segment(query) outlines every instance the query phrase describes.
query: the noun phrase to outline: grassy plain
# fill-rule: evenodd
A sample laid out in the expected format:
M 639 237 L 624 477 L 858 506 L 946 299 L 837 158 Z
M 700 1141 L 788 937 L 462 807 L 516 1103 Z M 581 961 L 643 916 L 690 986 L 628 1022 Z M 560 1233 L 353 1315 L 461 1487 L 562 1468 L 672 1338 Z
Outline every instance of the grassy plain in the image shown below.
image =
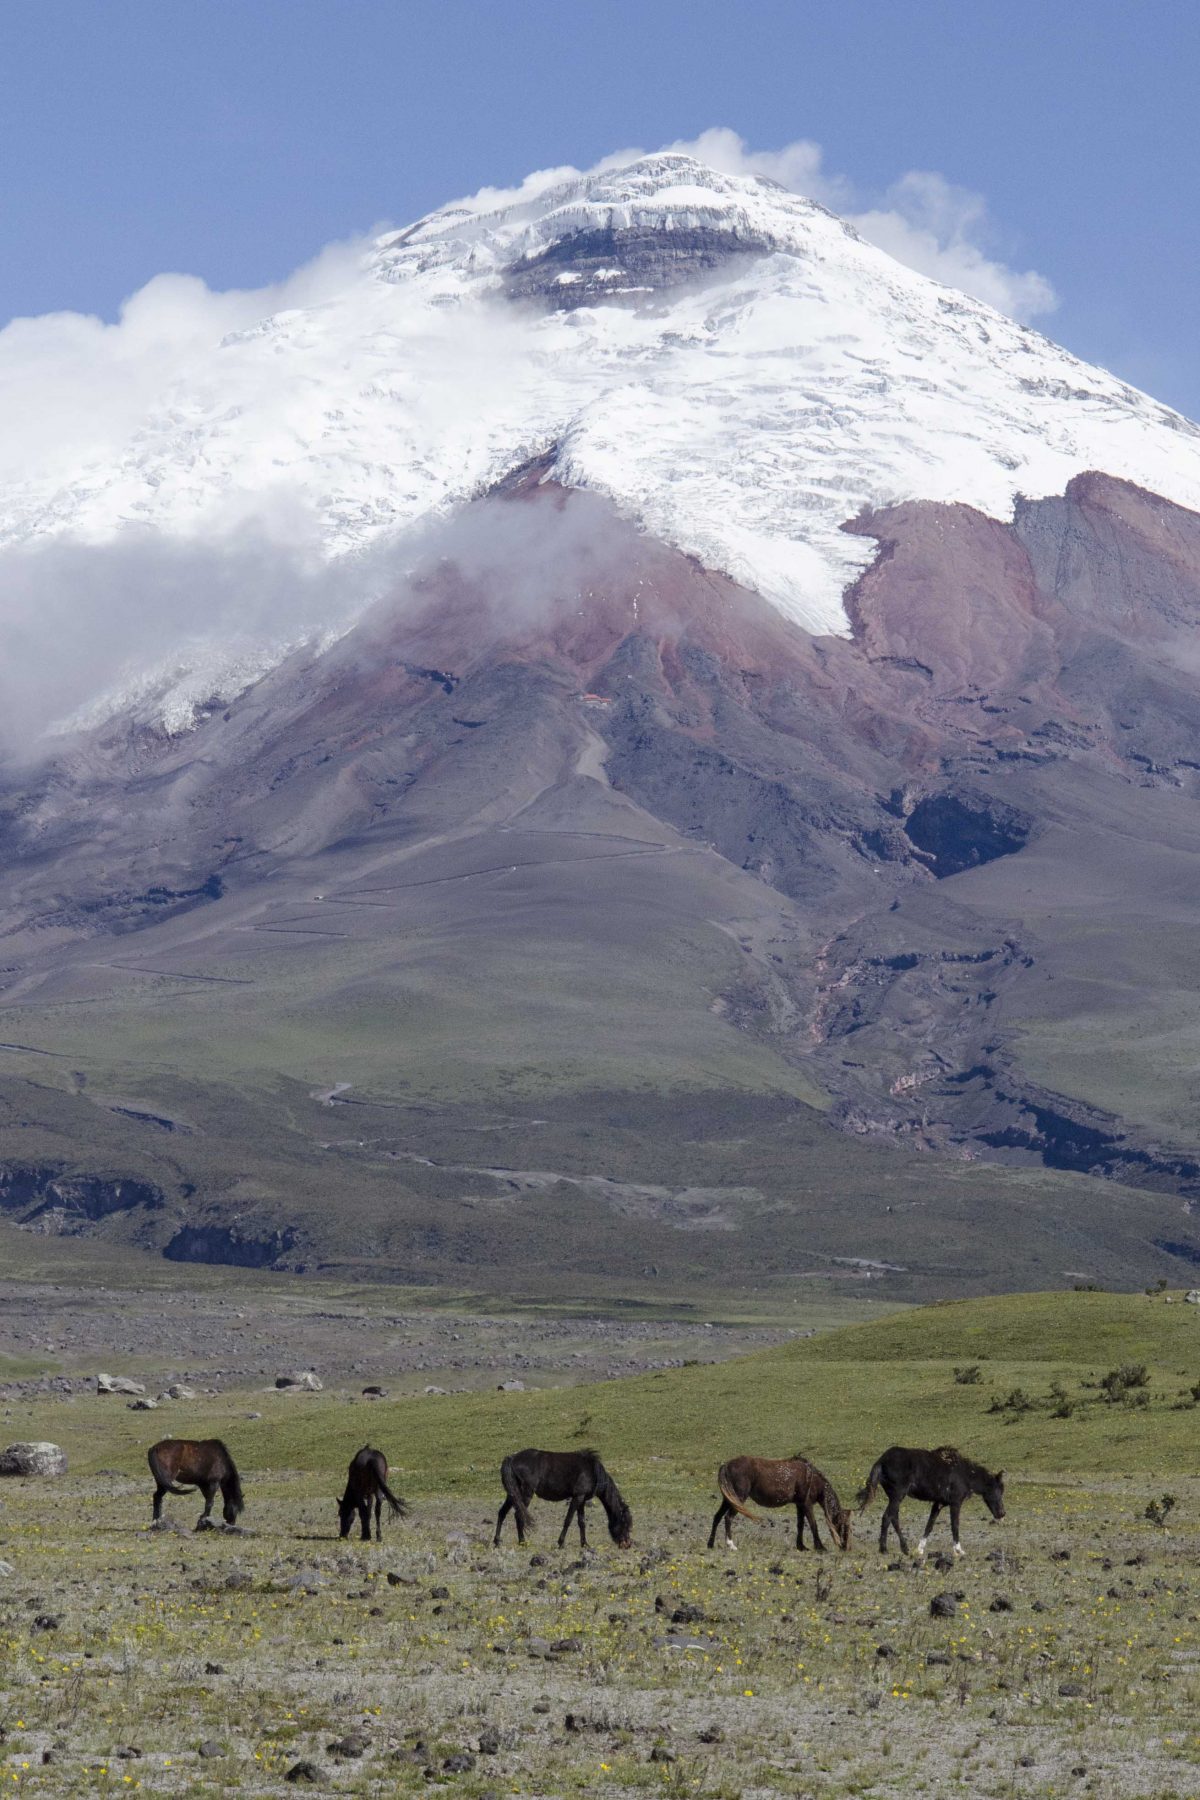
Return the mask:
M 1200 1793 L 1200 1612 L 1196 1385 L 1200 1378 L 1200 1310 L 1173 1298 L 1082 1293 L 1023 1296 L 926 1308 L 722 1364 L 548 1391 L 367 1402 L 350 1393 L 227 1393 L 143 1415 L 97 1397 L 13 1399 L 4 1432 L 63 1443 L 72 1472 L 58 1483 L 5 1483 L 0 1501 L 0 1689 L 0 1768 L 15 1793 L 291 1794 L 287 1772 L 306 1759 L 321 1770 L 310 1791 L 356 1794 L 700 1794 L 712 1796 L 989 1795 L 1189 1795 Z M 966 1562 L 924 1566 L 874 1549 L 875 1509 L 848 1554 L 796 1555 L 789 1518 L 740 1527 L 738 1556 L 705 1550 L 717 1461 L 740 1450 L 812 1453 L 848 1499 L 879 1449 L 893 1441 L 953 1442 L 1008 1473 L 1008 1519 L 993 1526 L 976 1502 L 965 1515 Z M 593 1521 L 594 1554 L 555 1548 L 559 1509 L 540 1506 L 532 1545 L 491 1547 L 500 1455 L 526 1442 L 596 1443 L 635 1509 L 635 1549 L 622 1555 Z M 243 1466 L 246 1536 L 149 1534 L 145 1445 L 168 1432 L 224 1435 Z M 333 1497 L 349 1455 L 366 1439 L 384 1444 L 414 1514 L 371 1548 L 333 1539 Z M 1146 1383 L 1111 1401 L 1100 1383 L 1112 1368 L 1145 1363 Z M 932 1618 L 929 1600 L 943 1591 L 962 1595 L 953 1618 Z M 166 1503 L 186 1528 L 199 1510 L 191 1498 Z

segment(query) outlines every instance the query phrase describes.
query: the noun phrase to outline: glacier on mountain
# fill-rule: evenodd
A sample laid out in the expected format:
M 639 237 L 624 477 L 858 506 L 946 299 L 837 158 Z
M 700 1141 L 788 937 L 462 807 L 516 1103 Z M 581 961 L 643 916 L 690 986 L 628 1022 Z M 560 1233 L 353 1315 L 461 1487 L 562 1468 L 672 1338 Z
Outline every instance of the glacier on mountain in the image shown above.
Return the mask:
M 51 535 L 98 543 L 132 531 L 202 542 L 237 521 L 304 516 L 326 559 L 352 557 L 394 542 L 401 569 L 407 532 L 447 514 L 534 456 L 549 457 L 555 479 L 604 494 L 647 531 L 757 590 L 808 631 L 845 633 L 844 590 L 874 554 L 871 542 L 841 529 L 862 510 L 909 499 L 964 502 L 1007 518 L 1017 497 L 1058 493 L 1076 472 L 1098 468 L 1200 510 L 1200 430 L 1174 412 L 983 304 L 901 266 L 824 208 L 762 178 L 723 174 L 682 153 L 664 153 L 554 183 L 531 195 L 458 202 L 377 241 L 334 294 L 192 346 L 116 452 L 97 450 L 70 466 L 70 444 L 57 443 L 0 494 L 0 545 L 28 546 Z M 284 635 L 226 669 L 216 641 L 205 658 L 190 634 L 194 671 L 168 715 L 174 724 L 206 687 L 231 689 L 285 650 Z

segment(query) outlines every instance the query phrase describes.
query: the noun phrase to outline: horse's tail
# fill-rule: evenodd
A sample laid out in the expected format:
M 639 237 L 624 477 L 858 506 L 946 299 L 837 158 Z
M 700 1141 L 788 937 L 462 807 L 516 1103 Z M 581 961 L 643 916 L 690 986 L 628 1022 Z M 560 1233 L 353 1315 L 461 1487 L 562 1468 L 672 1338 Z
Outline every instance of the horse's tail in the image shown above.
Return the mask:
M 733 1491 L 731 1477 L 729 1473 L 730 1465 L 726 1463 L 721 1465 L 717 1477 L 717 1485 L 725 1501 L 738 1513 L 757 1523 L 764 1523 L 761 1517 L 749 1511 Z
M 182 1487 L 164 1475 L 157 1455 L 158 1445 L 148 1451 L 148 1463 L 156 1484 L 172 1495 L 177 1496 L 186 1496 L 195 1487 Z
M 387 1502 L 393 1516 L 406 1517 L 410 1511 L 407 1501 L 402 1497 L 396 1496 L 391 1490 L 381 1473 L 377 1478 L 379 1489 L 383 1497 Z
M 856 1504 L 858 1511 L 863 1512 L 874 1498 L 882 1478 L 883 1468 L 883 1459 L 879 1458 L 873 1466 L 870 1472 L 866 1483 L 857 1495 Z
M 504 1458 L 501 1468 L 501 1480 L 507 1497 L 511 1502 L 516 1516 L 520 1534 L 532 1529 L 532 1522 L 514 1470 L 516 1458 L 511 1455 Z

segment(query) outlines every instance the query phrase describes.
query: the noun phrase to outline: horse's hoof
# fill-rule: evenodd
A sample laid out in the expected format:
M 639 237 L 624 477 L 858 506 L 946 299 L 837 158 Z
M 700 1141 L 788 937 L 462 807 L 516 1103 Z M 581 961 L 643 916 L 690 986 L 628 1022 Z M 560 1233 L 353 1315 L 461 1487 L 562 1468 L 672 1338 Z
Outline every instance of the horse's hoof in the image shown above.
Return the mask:
M 965 1551 L 961 1544 L 957 1543 L 954 1545 L 953 1554 L 957 1557 L 965 1556 Z
M 923 1538 L 917 1545 L 915 1554 L 919 1558 L 924 1558 L 926 1553 L 927 1541 Z

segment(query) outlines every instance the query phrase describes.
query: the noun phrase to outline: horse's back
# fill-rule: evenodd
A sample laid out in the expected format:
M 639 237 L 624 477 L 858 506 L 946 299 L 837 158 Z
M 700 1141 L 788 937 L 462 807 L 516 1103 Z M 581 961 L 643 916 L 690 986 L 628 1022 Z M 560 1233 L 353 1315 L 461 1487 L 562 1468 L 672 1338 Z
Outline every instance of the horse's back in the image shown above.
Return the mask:
M 157 1479 L 165 1476 L 170 1480 L 191 1485 L 208 1480 L 221 1480 L 235 1473 L 234 1461 L 223 1441 L 218 1439 L 196 1440 L 166 1438 L 156 1443 L 148 1452 L 148 1462 Z

